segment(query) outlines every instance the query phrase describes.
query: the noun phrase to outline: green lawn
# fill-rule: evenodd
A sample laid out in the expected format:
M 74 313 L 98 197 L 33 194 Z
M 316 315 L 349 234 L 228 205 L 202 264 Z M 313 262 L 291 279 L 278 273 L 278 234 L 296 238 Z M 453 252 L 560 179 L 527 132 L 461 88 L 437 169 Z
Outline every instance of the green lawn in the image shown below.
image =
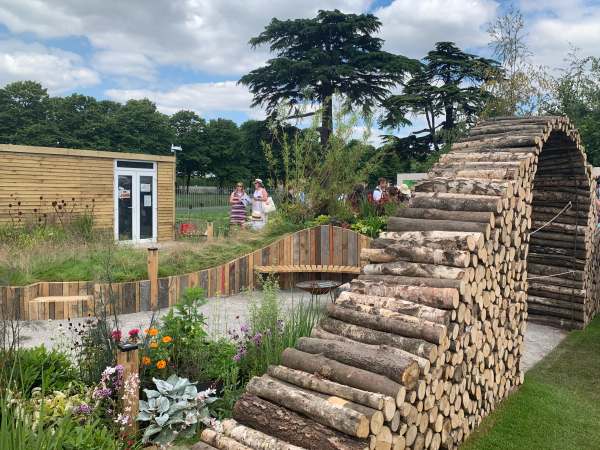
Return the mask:
M 479 428 L 460 449 L 465 450 L 585 450 L 600 449 L 600 317 L 597 317 L 585 330 L 572 332 L 554 351 L 527 373 L 524 385 L 504 402 L 495 412 L 485 419 Z

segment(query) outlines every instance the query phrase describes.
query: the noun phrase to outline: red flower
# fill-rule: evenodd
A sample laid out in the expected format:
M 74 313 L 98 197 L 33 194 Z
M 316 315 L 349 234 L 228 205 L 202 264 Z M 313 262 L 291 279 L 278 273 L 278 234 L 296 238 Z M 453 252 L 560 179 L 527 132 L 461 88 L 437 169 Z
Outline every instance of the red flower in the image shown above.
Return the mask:
M 111 332 L 111 338 L 115 341 L 117 342 L 121 340 L 122 334 L 122 333 L 120 330 L 116 329 Z
M 130 330 L 129 329 L 128 335 L 132 338 L 137 338 L 140 333 L 140 329 L 138 328 L 134 328 Z

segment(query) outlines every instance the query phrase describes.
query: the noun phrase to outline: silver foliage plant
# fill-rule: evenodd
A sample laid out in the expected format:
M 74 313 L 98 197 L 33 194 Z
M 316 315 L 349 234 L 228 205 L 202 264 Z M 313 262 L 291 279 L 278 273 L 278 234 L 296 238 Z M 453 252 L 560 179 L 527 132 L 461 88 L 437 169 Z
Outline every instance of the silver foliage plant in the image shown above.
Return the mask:
M 210 426 L 212 423 L 208 409 L 208 405 L 218 399 L 212 396 L 216 391 L 211 389 L 199 393 L 194 383 L 192 383 L 186 378 L 181 378 L 176 375 L 172 375 L 166 380 L 152 378 L 157 390 L 144 389 L 148 401 L 140 400 L 139 407 L 140 411 L 137 420 L 143 422 L 149 422 L 143 436 L 143 443 L 150 442 L 164 446 L 170 443 L 178 437 L 187 437 L 195 434 L 199 421 Z

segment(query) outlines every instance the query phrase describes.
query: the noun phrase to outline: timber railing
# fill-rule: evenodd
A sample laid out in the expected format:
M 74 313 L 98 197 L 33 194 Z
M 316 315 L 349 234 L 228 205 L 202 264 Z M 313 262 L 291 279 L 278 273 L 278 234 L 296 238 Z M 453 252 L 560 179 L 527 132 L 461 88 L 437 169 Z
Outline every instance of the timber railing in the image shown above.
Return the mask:
M 255 266 L 279 265 L 313 265 L 360 266 L 360 251 L 369 245 L 370 238 L 351 230 L 329 225 L 323 225 L 289 234 L 267 246 L 215 267 L 184 274 L 158 278 L 156 305 L 151 299 L 151 280 L 144 280 L 106 284 L 89 281 L 61 282 L 39 282 L 24 286 L 0 286 L 0 304 L 12 317 L 22 320 L 56 320 L 93 315 L 100 299 L 106 304 L 113 304 L 120 314 L 150 311 L 159 308 L 167 308 L 175 303 L 186 288 L 201 287 L 208 297 L 229 296 L 254 288 L 260 281 L 255 272 Z M 322 276 L 318 274 L 280 275 L 281 288 L 290 288 L 294 282 Z M 41 297 L 71 297 L 71 300 L 46 302 L 34 301 Z M 346 280 L 352 277 L 347 274 L 323 274 L 328 279 Z M 79 301 L 72 301 L 73 296 L 88 297 Z

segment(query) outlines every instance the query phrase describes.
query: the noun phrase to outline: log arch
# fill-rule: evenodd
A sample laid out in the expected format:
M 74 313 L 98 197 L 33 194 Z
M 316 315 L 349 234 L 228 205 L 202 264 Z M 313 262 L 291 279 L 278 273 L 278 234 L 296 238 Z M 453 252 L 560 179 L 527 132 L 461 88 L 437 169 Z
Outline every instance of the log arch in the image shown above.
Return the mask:
M 598 310 L 597 280 L 593 274 L 596 240 L 595 183 L 577 132 L 565 117 L 502 118 L 481 122 L 432 168 L 428 178 L 417 185 L 409 206 L 389 219 L 387 230 L 361 253 L 365 261 L 362 272 L 338 298 L 309 338 L 301 338 L 295 347 L 284 350 L 280 366 L 271 366 L 268 375 L 253 379 L 234 409 L 235 423 L 224 428 L 225 437 L 250 448 L 283 449 L 455 449 L 497 404 L 524 381 L 521 358 L 527 319 L 568 328 L 583 327 Z

